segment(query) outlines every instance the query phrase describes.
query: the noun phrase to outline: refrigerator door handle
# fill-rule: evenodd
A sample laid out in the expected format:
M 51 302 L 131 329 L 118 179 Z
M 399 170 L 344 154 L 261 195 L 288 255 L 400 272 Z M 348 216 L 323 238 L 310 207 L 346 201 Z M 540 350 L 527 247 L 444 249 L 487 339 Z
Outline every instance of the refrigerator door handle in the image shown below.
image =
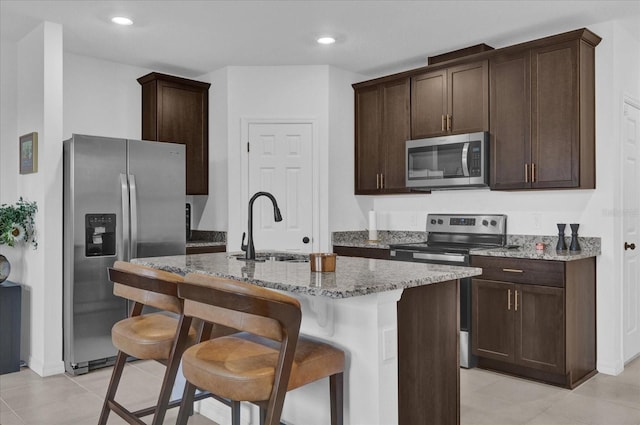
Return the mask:
M 137 258 L 138 230 L 138 224 L 137 201 L 137 189 L 135 179 L 135 175 L 129 174 L 130 205 L 131 216 L 130 217 L 131 239 L 131 259 Z
M 126 261 L 130 261 L 130 254 L 129 249 L 130 245 L 129 236 L 130 232 L 129 223 L 130 223 L 129 216 L 129 189 L 126 175 L 121 173 L 120 176 L 121 196 L 122 212 L 122 221 L 121 225 L 122 229 L 122 236 L 120 239 L 120 244 L 118 258 L 119 260 Z

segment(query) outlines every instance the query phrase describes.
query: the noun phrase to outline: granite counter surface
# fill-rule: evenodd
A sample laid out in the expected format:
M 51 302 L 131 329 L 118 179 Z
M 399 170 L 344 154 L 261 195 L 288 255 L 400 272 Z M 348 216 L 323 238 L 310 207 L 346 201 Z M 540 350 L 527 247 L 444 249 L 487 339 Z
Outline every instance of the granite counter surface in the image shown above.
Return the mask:
M 572 251 L 566 250 L 556 251 L 558 236 L 520 235 L 508 235 L 506 244 L 514 247 L 510 249 L 505 248 L 475 249 L 471 251 L 471 255 L 504 257 L 513 258 L 532 259 L 562 261 L 572 261 L 599 256 L 601 253 L 601 239 L 597 237 L 579 237 L 578 239 L 581 249 L 580 251 Z M 544 243 L 544 249 L 540 250 L 536 249 L 536 243 Z M 569 247 L 569 237 L 566 241 L 566 246 Z
M 378 236 L 378 241 L 368 241 L 368 231 L 364 231 L 349 231 L 333 232 L 332 237 L 332 245 L 338 246 L 368 248 L 389 249 L 390 245 L 394 244 L 415 243 L 422 242 L 427 240 L 427 232 L 417 231 L 392 231 L 382 230 L 377 232 Z
M 212 231 L 192 230 L 189 238 L 186 242 L 186 248 L 195 247 L 201 247 L 226 246 L 226 232 L 218 231 Z
M 336 272 L 311 272 L 309 262 L 289 262 L 269 260 L 263 262 L 239 260 L 229 253 L 216 253 L 212 254 L 181 255 L 176 256 L 141 258 L 132 260 L 132 262 L 176 273 L 183 274 L 194 272 L 235 279 L 265 287 L 290 292 L 338 299 L 425 285 L 479 275 L 483 272 L 478 268 L 402 262 L 337 256 Z
M 471 251 L 472 255 L 508 257 L 513 258 L 536 259 L 562 261 L 570 261 L 599 256 L 601 252 L 601 239 L 597 237 L 578 237 L 581 251 L 556 251 L 558 236 L 534 235 L 507 235 L 506 245 L 516 247 L 511 249 L 503 248 L 475 249 Z M 332 245 L 340 246 L 367 248 L 389 249 L 389 245 L 393 244 L 414 243 L 427 241 L 427 232 L 409 231 L 378 231 L 379 240 L 375 242 L 368 241 L 368 231 L 344 231 L 342 232 L 334 232 L 332 236 Z M 536 249 L 536 243 L 543 243 L 546 247 L 542 250 Z M 565 240 L 567 248 L 570 244 L 570 237 Z

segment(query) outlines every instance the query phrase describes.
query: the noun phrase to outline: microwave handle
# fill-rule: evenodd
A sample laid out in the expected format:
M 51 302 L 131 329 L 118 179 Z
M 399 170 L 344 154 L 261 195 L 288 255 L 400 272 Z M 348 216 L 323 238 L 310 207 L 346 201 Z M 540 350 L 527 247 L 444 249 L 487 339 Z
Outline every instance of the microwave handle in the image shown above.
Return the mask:
M 470 173 L 469 174 L 468 157 L 469 147 L 470 143 L 466 142 L 463 146 L 462 155 L 462 162 L 463 174 L 465 177 L 469 177 Z

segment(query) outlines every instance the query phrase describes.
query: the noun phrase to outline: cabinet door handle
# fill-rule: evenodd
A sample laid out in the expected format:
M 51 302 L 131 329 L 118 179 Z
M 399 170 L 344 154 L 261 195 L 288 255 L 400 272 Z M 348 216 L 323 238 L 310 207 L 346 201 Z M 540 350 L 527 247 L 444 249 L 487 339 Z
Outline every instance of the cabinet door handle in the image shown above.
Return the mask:
M 515 311 L 518 311 L 518 292 L 519 291 L 515 290 L 515 294 L 514 295 L 515 299 L 514 308 L 515 306 Z
M 502 270 L 503 272 L 520 273 L 524 273 L 524 271 L 520 269 L 503 268 Z
M 508 289 L 508 309 L 510 312 L 511 308 L 511 289 Z
M 524 177 L 525 183 L 528 183 L 529 178 L 528 177 L 528 163 L 525 163 L 524 166 Z
M 532 169 L 531 174 L 531 182 L 534 183 L 535 183 L 536 179 L 535 167 L 535 163 L 532 163 L 531 166 Z
M 381 187 L 379 188 L 384 189 L 384 174 L 380 174 L 381 177 L 380 178 L 381 183 L 380 185 Z
M 441 131 L 444 132 L 445 130 L 445 116 L 446 115 L 442 114 L 441 123 Z
M 452 115 L 451 117 L 448 113 L 446 117 L 447 119 L 447 131 L 451 131 L 451 125 Z

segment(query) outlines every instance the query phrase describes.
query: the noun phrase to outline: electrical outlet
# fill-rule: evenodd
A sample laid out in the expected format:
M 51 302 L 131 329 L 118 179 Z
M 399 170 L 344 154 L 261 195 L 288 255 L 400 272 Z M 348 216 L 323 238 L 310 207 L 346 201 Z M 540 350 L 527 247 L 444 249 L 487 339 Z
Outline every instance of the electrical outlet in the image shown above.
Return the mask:
M 397 355 L 397 330 L 392 328 L 382 330 L 382 360 L 384 361 L 395 358 Z

